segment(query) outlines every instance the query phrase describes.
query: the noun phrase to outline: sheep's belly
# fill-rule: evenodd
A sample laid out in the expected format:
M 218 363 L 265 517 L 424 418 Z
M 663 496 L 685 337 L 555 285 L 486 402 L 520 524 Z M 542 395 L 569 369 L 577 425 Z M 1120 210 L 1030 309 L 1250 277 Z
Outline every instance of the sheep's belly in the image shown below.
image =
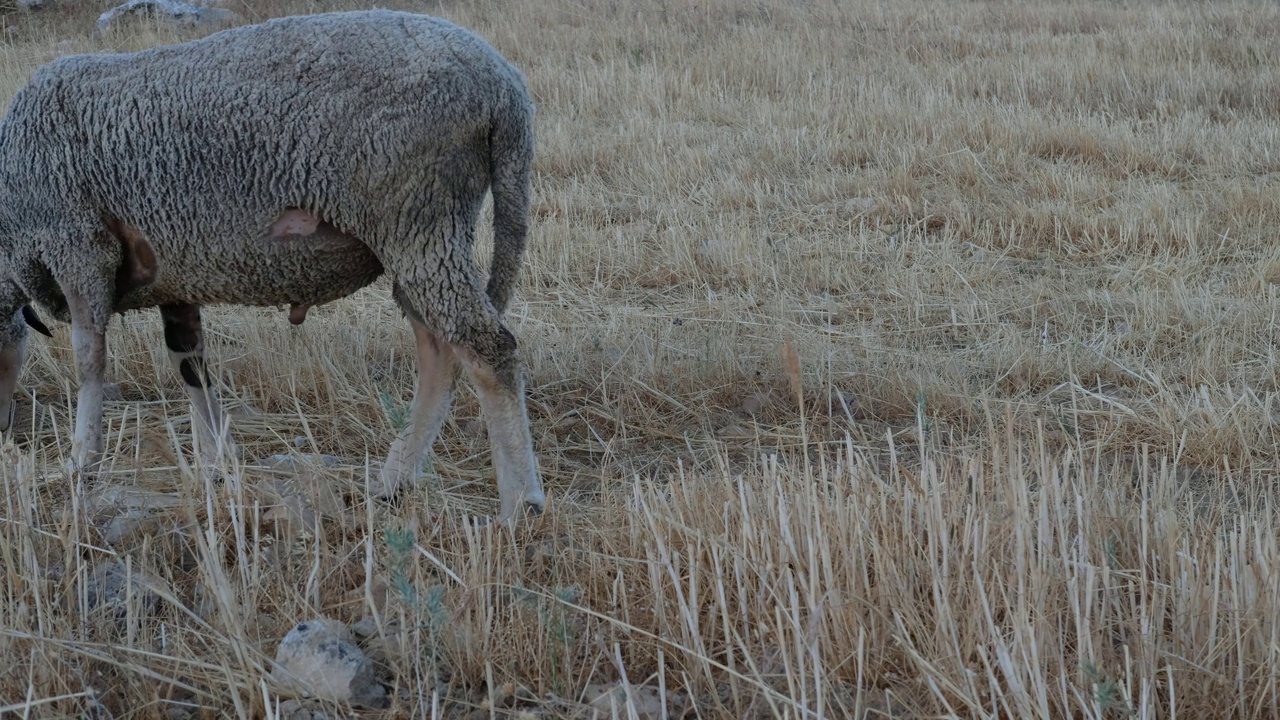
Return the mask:
M 160 304 L 231 304 L 265 306 L 290 304 L 317 305 L 347 296 L 370 284 L 383 273 L 383 267 L 374 253 L 362 242 L 327 225 L 323 225 L 307 235 L 268 236 L 237 245 L 235 251 L 217 255 L 191 253 L 170 255 L 158 249 L 158 276 L 155 284 L 130 295 L 123 304 L 138 307 Z

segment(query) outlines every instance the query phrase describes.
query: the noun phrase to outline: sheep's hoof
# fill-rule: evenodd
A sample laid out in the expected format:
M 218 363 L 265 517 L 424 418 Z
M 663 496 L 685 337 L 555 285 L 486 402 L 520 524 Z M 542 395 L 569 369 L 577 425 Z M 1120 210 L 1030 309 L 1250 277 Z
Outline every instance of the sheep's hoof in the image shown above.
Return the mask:
M 541 516 L 545 510 L 545 500 L 539 501 L 524 500 L 522 504 L 501 513 L 496 517 L 483 523 L 494 522 L 512 527 L 516 526 L 527 517 L 534 517 Z
M 234 471 L 227 465 L 222 462 L 220 458 L 210 457 L 200 459 L 198 472 L 201 480 L 213 486 L 221 486 L 227 483 L 228 475 L 233 475 Z
M 87 454 L 73 451 L 72 455 L 62 462 L 62 467 L 65 473 L 73 478 L 77 476 L 87 485 L 95 483 L 102 468 L 100 458 L 95 454 Z
M 407 495 L 403 485 L 394 488 L 389 491 L 374 493 L 374 497 L 388 505 L 389 507 L 397 509 L 402 507 L 404 499 Z
M 400 463 L 392 461 L 384 465 L 380 470 L 376 478 L 371 480 L 369 487 L 369 494 L 391 504 L 399 504 L 399 499 L 407 488 L 414 488 L 417 483 L 417 477 L 405 469 Z

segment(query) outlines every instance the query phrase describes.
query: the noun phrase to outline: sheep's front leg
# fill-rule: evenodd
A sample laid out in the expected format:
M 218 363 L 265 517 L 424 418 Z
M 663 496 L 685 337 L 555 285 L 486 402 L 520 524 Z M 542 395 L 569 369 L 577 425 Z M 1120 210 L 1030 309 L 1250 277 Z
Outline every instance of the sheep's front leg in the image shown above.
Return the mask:
M 375 492 L 382 497 L 389 497 L 405 482 L 412 483 L 416 480 L 423 457 L 434 442 L 450 411 L 457 374 L 457 365 L 451 347 L 419 321 L 411 319 L 416 345 L 418 365 L 417 382 L 409 425 L 393 443 L 380 475 Z
M 222 478 L 221 467 L 224 450 L 234 453 L 235 449 L 224 420 L 225 416 L 207 369 L 205 360 L 200 310 L 198 305 L 168 305 L 160 307 L 166 344 L 172 364 L 183 380 L 191 403 L 193 432 L 197 445 L 199 465 L 205 477 L 216 480 Z

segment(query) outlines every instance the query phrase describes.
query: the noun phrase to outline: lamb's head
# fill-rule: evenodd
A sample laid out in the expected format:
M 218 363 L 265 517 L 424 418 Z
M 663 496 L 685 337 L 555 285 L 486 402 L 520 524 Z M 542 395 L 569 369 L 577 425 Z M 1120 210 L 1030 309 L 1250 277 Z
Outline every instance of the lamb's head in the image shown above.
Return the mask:
M 26 356 L 26 350 L 29 327 L 47 336 L 51 336 L 50 332 L 32 308 L 28 305 L 24 305 L 9 318 L 0 319 L 0 432 L 8 431 L 12 425 L 16 406 L 14 396 L 20 371 Z

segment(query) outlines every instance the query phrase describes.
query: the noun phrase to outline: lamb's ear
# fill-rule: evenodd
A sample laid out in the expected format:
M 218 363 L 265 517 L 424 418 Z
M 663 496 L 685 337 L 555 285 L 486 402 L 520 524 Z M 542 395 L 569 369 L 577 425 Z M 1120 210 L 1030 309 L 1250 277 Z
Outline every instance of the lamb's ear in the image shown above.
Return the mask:
M 48 337 L 52 338 L 52 334 L 48 327 L 43 323 L 33 308 L 28 305 L 24 305 L 21 309 L 23 319 L 28 326 L 37 332 Z

